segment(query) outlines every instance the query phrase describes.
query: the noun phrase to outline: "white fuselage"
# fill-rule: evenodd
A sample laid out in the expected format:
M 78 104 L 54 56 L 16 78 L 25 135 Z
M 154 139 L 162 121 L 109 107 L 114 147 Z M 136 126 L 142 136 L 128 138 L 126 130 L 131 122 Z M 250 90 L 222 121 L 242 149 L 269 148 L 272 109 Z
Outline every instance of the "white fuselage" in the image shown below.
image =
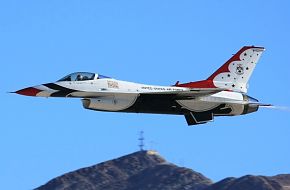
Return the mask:
M 183 115 L 189 125 L 202 124 L 213 120 L 215 116 L 231 116 L 251 113 L 257 111 L 260 105 L 257 100 L 246 95 L 249 80 L 264 49 L 264 47 L 244 46 L 217 70 L 205 80 L 191 82 L 180 84 L 178 82 L 173 86 L 160 86 L 141 84 L 118 80 L 95 73 L 87 72 L 78 72 L 72 73 L 62 78 L 56 82 L 26 88 L 16 91 L 15 93 L 28 96 L 57 97 L 67 97 L 82 98 L 83 108 L 94 110 L 120 112 L 145 113 L 170 114 Z
M 90 98 L 90 102 L 85 104 L 86 108 L 90 109 L 106 111 L 120 111 L 125 110 L 131 107 L 136 101 L 139 96 L 143 94 L 158 93 L 163 93 L 175 91 L 181 92 L 182 91 L 187 92 L 188 88 L 181 87 L 148 85 L 118 80 L 109 78 L 111 79 L 102 79 L 87 81 L 65 81 L 57 82 L 54 84 L 70 89 L 76 90 L 66 95 L 66 97 L 71 97 Z M 203 96 L 199 98 L 184 100 L 175 100 L 182 108 L 195 112 L 202 112 L 207 111 L 213 109 L 218 106 L 222 102 L 226 101 L 231 102 L 226 106 L 231 107 L 232 111 L 229 115 L 238 115 L 242 114 L 244 107 L 243 105 L 231 103 L 236 101 L 243 101 L 243 94 L 237 92 L 227 91 L 222 91 L 207 96 Z M 50 90 L 46 87 L 41 85 L 37 87 L 40 89 L 45 90 L 37 95 L 39 96 L 49 97 L 56 90 Z

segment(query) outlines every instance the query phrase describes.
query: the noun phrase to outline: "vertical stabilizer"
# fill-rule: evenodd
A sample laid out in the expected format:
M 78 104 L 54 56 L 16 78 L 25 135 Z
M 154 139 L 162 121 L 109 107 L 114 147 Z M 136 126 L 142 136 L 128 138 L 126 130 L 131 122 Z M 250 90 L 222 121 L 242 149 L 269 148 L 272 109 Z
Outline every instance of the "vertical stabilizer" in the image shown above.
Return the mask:
M 227 89 L 239 92 L 246 93 L 247 91 L 247 85 L 251 75 L 261 55 L 265 49 L 263 47 L 245 46 L 241 49 L 234 55 L 223 65 L 214 73 L 207 79 L 213 82 L 214 86 L 221 88 L 227 88 Z

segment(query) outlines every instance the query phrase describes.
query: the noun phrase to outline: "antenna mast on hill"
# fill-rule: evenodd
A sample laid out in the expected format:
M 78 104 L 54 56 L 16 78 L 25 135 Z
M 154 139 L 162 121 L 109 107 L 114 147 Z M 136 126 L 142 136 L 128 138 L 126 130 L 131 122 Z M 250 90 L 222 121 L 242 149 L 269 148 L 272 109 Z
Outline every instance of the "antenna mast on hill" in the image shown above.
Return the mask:
M 138 146 L 140 147 L 140 151 L 143 151 L 144 149 L 144 141 L 145 139 L 143 135 L 145 133 L 142 131 L 140 131 L 138 141 L 139 139 L 139 145 Z

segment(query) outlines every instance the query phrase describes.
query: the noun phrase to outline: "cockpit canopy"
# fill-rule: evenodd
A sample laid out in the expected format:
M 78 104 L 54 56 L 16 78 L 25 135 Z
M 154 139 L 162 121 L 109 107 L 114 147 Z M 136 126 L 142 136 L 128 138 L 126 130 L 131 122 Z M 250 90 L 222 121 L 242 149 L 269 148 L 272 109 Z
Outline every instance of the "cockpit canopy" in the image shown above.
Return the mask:
M 58 82 L 65 81 L 82 81 L 93 80 L 107 78 L 111 78 L 109 77 L 108 77 L 101 75 L 93 73 L 87 72 L 75 72 L 77 73 L 73 73 L 68 75 L 64 77 L 59 80 L 58 81 Z

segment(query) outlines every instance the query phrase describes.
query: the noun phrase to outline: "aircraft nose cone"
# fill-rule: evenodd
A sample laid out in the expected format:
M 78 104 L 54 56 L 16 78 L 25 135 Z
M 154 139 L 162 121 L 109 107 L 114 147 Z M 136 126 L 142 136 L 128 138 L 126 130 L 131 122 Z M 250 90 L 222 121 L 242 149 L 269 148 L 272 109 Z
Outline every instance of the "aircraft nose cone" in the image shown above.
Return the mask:
M 22 95 L 29 96 L 36 96 L 38 93 L 42 91 L 43 90 L 36 89 L 38 88 L 29 87 L 27 88 L 26 88 L 16 91 L 15 93 Z

